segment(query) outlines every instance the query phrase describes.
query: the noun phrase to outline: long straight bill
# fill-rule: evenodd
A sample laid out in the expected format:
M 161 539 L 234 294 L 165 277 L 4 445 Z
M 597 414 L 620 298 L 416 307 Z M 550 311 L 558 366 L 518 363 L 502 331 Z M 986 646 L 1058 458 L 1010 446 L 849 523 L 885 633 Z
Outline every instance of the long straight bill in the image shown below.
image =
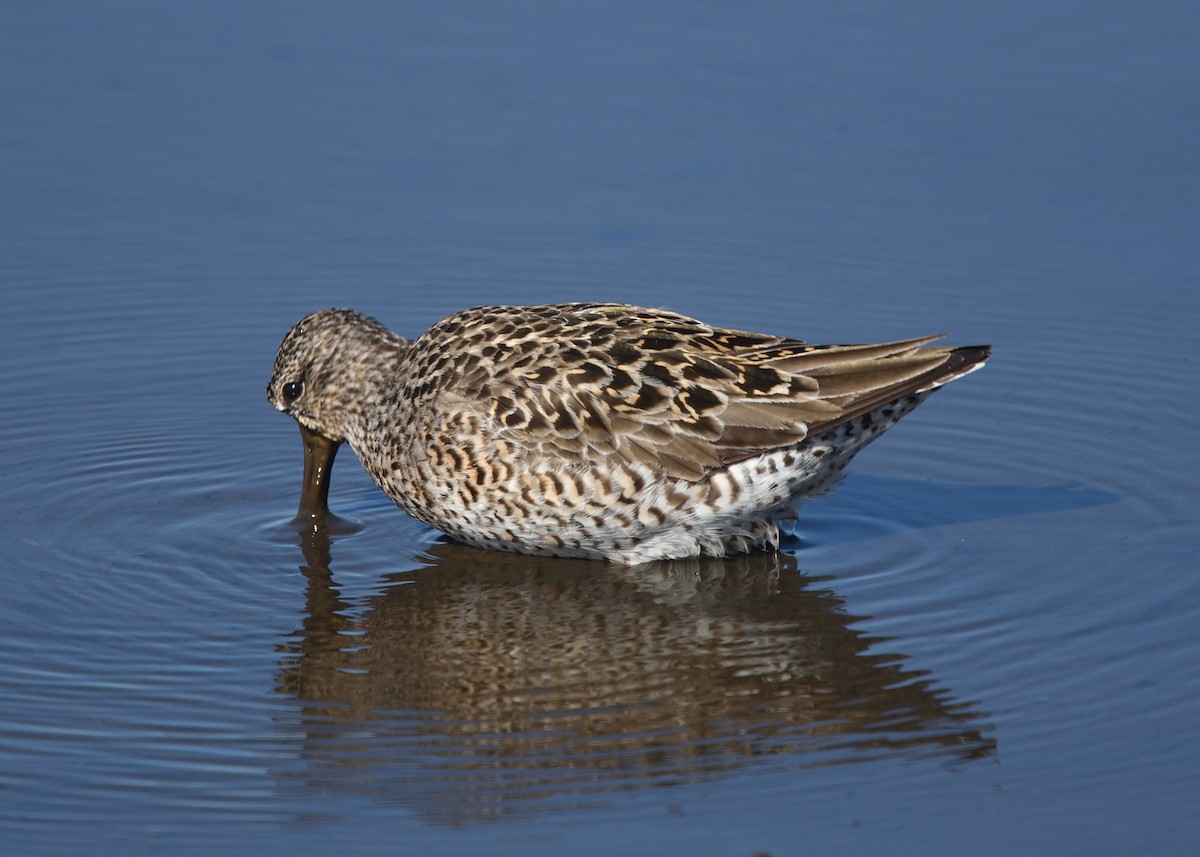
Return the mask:
M 328 498 L 332 466 L 340 444 L 300 424 L 300 430 L 304 446 L 305 464 L 303 481 L 297 518 L 321 518 L 329 515 Z

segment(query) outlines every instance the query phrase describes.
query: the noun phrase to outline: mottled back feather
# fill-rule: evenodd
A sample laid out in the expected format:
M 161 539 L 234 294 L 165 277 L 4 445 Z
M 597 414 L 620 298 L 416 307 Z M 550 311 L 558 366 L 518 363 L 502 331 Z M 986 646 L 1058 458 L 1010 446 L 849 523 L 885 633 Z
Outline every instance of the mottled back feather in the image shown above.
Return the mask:
M 792 446 L 890 400 L 945 380 L 986 356 L 961 349 L 922 348 L 938 336 L 869 345 L 813 346 L 800 340 L 714 327 L 674 313 L 615 304 L 570 304 L 539 307 L 480 307 L 457 314 L 434 326 L 414 343 L 417 361 L 442 363 L 441 395 L 452 405 L 491 420 L 499 434 L 540 457 L 559 457 L 564 467 L 611 455 L 672 477 L 696 481 L 708 472 L 771 450 Z M 458 342 L 457 354 L 445 354 L 446 342 Z

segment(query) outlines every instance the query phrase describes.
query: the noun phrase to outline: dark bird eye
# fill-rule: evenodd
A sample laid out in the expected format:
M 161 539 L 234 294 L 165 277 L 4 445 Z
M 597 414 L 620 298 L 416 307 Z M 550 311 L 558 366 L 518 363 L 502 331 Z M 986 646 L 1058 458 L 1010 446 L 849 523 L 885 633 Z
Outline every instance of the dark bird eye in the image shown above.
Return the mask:
M 303 381 L 293 381 L 284 385 L 282 389 L 282 395 L 285 404 L 290 405 L 303 393 Z

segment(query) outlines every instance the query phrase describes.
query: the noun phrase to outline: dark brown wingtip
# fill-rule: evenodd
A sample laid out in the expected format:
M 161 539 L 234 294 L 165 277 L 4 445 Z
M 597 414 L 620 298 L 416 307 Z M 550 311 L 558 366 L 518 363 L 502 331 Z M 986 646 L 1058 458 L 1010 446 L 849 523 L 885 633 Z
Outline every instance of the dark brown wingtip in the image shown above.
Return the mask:
M 934 389 L 972 372 L 984 365 L 991 355 L 991 345 L 978 345 L 976 346 L 960 346 L 952 348 L 949 352 L 946 360 L 936 371 L 935 382 L 923 388 L 923 390 L 930 390 Z
M 300 424 L 300 431 L 303 439 L 305 460 L 304 474 L 299 506 L 296 517 L 299 521 L 330 516 L 328 505 L 328 496 L 332 466 L 340 443 L 332 440 Z
M 809 434 L 814 435 L 856 418 L 881 406 L 911 393 L 926 394 L 981 367 L 990 355 L 991 345 L 976 346 L 938 347 L 927 350 L 931 353 L 941 352 L 945 359 L 916 377 L 877 391 L 847 404 L 842 413 L 832 420 L 815 423 L 809 426 Z

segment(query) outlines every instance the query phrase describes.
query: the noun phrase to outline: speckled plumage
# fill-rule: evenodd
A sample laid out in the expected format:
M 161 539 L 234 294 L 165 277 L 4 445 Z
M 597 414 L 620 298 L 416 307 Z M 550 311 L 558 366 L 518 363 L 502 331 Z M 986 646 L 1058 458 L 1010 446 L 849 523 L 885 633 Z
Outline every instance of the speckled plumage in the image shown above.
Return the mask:
M 330 445 L 348 442 L 381 490 L 406 511 L 458 539 L 475 545 L 533 554 L 601 558 L 627 564 L 694 555 L 723 555 L 778 545 L 778 522 L 793 517 L 796 499 L 831 488 L 852 456 L 942 385 L 979 367 L 988 357 L 988 347 L 926 347 L 936 336 L 875 345 L 814 346 L 795 339 L 717 328 L 674 313 L 625 305 L 581 303 L 522 307 L 480 307 L 449 316 L 412 341 L 398 337 L 374 320 L 345 309 L 322 310 L 299 321 L 281 343 L 267 393 L 271 404 L 298 420 L 305 435 Z M 331 459 L 315 467 L 326 487 Z

